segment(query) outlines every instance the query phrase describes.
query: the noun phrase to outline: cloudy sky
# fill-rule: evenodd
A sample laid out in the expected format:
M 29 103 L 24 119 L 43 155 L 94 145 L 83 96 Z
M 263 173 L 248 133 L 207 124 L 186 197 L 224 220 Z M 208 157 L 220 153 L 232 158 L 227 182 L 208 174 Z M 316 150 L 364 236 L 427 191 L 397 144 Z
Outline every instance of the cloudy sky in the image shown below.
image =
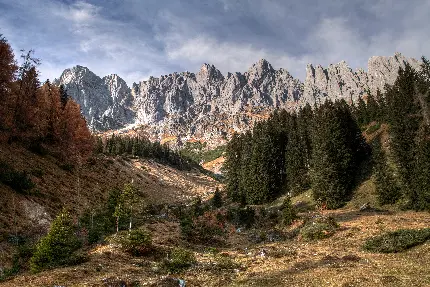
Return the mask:
M 264 57 L 277 69 L 285 68 L 294 76 L 304 80 L 306 63 L 320 64 L 324 66 L 344 60 L 354 69 L 360 67 L 367 69 L 367 59 L 373 55 L 392 55 L 397 51 L 411 57 L 430 56 L 430 0 L 302 0 L 298 1 L 272 0 L 103 0 L 92 1 L 54 0 L 0 0 L 0 33 L 7 38 L 18 55 L 20 49 L 34 49 L 36 57 L 42 60 L 40 70 L 42 79 L 58 77 L 64 69 L 79 64 L 87 67 L 100 76 L 117 73 L 130 84 L 154 76 L 183 71 L 197 72 L 203 63 L 213 64 L 223 73 L 239 71 L 244 72 L 254 63 Z

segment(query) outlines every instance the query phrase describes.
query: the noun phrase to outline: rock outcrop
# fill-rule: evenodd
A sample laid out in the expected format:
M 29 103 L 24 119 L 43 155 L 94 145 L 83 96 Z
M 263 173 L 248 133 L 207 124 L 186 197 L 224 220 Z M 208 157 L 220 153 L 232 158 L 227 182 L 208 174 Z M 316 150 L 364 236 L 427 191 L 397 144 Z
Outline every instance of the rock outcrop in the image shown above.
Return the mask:
M 383 91 L 386 84 L 393 84 L 397 76 L 399 68 L 404 68 L 407 63 L 417 70 L 421 62 L 397 53 L 390 57 L 373 57 L 368 60 L 368 73 L 361 69 L 354 71 L 343 61 L 326 68 L 309 64 L 306 68 L 306 78 L 304 83 L 292 77 L 286 69 L 275 70 L 267 60 L 259 60 L 245 73 L 229 73 L 225 76 L 212 65 L 204 64 L 197 74 L 186 72 L 164 75 L 158 78 L 151 77 L 146 81 L 134 83 L 130 90 L 124 81 L 116 75 L 110 75 L 101 79 L 86 68 L 78 66 L 71 69 L 67 69 L 56 83 L 65 85 L 69 94 L 80 104 L 84 115 L 93 129 L 102 130 L 118 128 L 131 123 L 143 126 L 150 138 L 160 140 L 167 137 L 174 137 L 180 140 L 195 138 L 214 141 L 218 144 L 230 135 L 233 130 L 242 131 L 251 128 L 255 122 L 267 117 L 273 109 L 282 108 L 290 110 L 297 110 L 308 103 L 312 105 L 321 103 L 328 99 L 332 100 L 343 99 L 350 103 L 356 101 L 359 97 L 370 93 L 376 94 L 377 89 Z

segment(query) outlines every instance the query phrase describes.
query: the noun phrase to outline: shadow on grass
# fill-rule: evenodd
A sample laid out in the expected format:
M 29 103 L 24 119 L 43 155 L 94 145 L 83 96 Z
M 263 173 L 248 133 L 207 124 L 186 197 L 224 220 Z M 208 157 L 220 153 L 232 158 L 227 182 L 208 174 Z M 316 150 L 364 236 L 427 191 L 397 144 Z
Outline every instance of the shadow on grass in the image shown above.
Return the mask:
M 366 210 L 361 211 L 359 210 L 347 211 L 339 213 L 331 213 L 326 215 L 335 218 L 335 220 L 339 222 L 343 222 L 352 221 L 362 217 L 368 216 L 387 215 L 392 215 L 396 212 L 375 208 L 371 208 Z
M 310 276 L 306 279 L 307 283 L 302 285 L 303 282 L 298 283 L 299 277 L 293 276 L 308 272 L 313 269 L 322 268 L 337 268 L 354 267 L 361 259 L 359 256 L 352 254 L 341 257 L 328 255 L 318 260 L 308 260 L 300 261 L 287 268 L 273 272 L 265 272 L 251 273 L 249 277 L 239 282 L 237 282 L 246 286 L 289 286 L 286 284 L 291 284 L 291 286 L 304 286 L 308 283 L 317 283 L 312 280 L 316 279 L 318 282 L 318 278 Z

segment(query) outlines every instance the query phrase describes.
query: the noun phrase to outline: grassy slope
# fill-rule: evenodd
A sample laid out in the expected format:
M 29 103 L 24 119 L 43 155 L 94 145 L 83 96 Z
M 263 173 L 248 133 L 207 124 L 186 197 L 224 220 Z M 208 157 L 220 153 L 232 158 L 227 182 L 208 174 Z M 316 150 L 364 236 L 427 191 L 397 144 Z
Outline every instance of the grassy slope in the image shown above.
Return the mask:
M 350 208 L 346 208 L 335 211 L 326 211 L 325 214 L 334 216 L 340 224 L 341 228 L 333 237 L 314 242 L 307 242 L 298 238 L 275 243 L 252 244 L 248 241 L 246 233 L 234 234 L 230 239 L 231 245 L 220 249 L 243 266 L 238 270 L 218 270 L 208 263 L 214 259 L 200 246 L 191 246 L 180 239 L 178 224 L 169 222 L 148 223 L 147 227 L 152 230 L 157 248 L 161 249 L 181 245 L 196 251 L 198 262 L 197 266 L 174 276 L 185 279 L 188 286 L 430 286 L 430 242 L 400 254 L 376 254 L 363 251 L 361 246 L 368 237 L 399 228 L 421 228 L 430 226 L 430 214 L 411 212 L 380 213 L 374 212 L 359 212 Z M 154 267 L 160 258 L 143 257 L 134 259 L 111 246 L 96 246 L 90 253 L 90 261 L 79 266 L 62 268 L 33 275 L 20 276 L 2 285 L 7 286 L 51 286 L 55 285 L 74 286 L 105 286 L 102 279 L 109 278 L 114 281 L 119 278 L 127 282 L 155 283 L 166 274 L 158 272 Z M 260 256 L 261 250 L 266 250 L 266 256 Z
M 19 234 L 26 236 L 36 236 L 45 234 L 50 222 L 62 207 L 66 206 L 72 210 L 74 214 L 78 214 L 85 208 L 105 202 L 110 189 L 116 186 L 121 187 L 133 179 L 147 203 L 159 204 L 188 201 L 197 194 L 206 197 L 219 184 L 212 179 L 197 172 L 185 172 L 149 161 L 144 160 L 101 157 L 95 159 L 92 164 L 86 164 L 82 166 L 78 185 L 78 174 L 77 170 L 67 171 L 60 167 L 61 163 L 49 156 L 42 157 L 20 147 L 5 145 L 0 147 L 0 162 L 5 162 L 19 171 L 34 172 L 38 176 L 32 176 L 32 180 L 37 184 L 32 193 L 37 191 L 37 195 L 25 195 L 19 194 L 0 182 L 0 269 L 10 257 L 7 241 L 8 235 Z

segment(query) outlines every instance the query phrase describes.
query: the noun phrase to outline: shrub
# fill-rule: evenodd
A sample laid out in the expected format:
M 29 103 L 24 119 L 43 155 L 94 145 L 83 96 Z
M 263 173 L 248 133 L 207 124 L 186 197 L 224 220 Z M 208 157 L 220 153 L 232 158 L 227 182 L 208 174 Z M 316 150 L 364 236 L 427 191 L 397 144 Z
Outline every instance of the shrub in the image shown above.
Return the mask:
M 88 230 L 88 243 L 91 244 L 97 243 L 101 238 L 102 234 L 102 233 L 99 229 L 95 228 Z
M 219 208 L 223 205 L 222 196 L 218 188 L 217 187 L 213 197 L 211 201 L 213 207 L 214 206 L 215 208 Z
M 219 242 L 224 239 L 225 231 L 225 216 L 224 212 L 220 211 L 207 211 L 202 215 L 194 218 L 189 215 L 182 218 L 181 223 L 181 231 L 186 239 L 195 242 L 203 243 L 214 242 Z
M 26 269 L 28 261 L 31 258 L 34 251 L 34 244 L 30 238 L 19 235 L 9 235 L 7 241 L 15 246 L 15 253 L 13 254 L 12 263 L 9 268 L 0 269 L 0 282 L 7 280 L 12 277 L 18 274 L 21 270 Z M 0 241 L 3 239 L 0 237 Z
M 300 230 L 300 234 L 304 239 L 309 240 L 316 240 L 326 238 L 332 236 L 336 231 L 339 226 L 332 217 L 327 217 L 319 215 L 306 219 L 305 220 Z
M 15 255 L 13 258 L 13 262 L 11 267 L 9 268 L 4 268 L 0 274 L 0 282 L 4 281 L 17 274 L 20 270 L 21 266 L 20 267 L 19 257 Z
M 409 229 L 402 229 L 395 231 L 386 233 L 379 236 L 374 237 L 367 239 L 363 247 L 366 250 L 373 252 L 388 253 L 392 253 L 401 252 L 410 248 L 421 244 L 430 239 L 430 228 L 426 228 L 424 229 L 415 230 Z
M 64 163 L 66 164 L 61 164 L 60 167 L 62 169 L 65 171 L 69 172 L 73 172 L 73 171 L 75 167 L 74 165 L 69 163 Z
M 30 177 L 27 172 L 19 172 L 4 162 L 0 162 L 0 181 L 9 186 L 16 191 L 20 193 L 26 193 L 26 192 L 34 187 L 34 183 L 32 182 Z
M 246 228 L 250 228 L 255 222 L 255 210 L 248 206 L 245 208 L 232 208 L 228 210 L 227 217 L 231 222 L 238 226 L 245 226 Z
M 292 207 L 291 198 L 289 197 L 287 197 L 284 201 L 281 207 L 282 214 L 282 218 L 285 225 L 290 225 L 297 217 L 297 213 L 294 207 L 293 205 Z
M 240 267 L 241 266 L 226 254 L 219 254 L 214 257 L 215 263 L 217 268 L 227 270 L 236 269 Z
M 170 273 L 177 273 L 192 266 L 193 265 L 197 262 L 194 253 L 185 249 L 181 248 L 174 248 L 170 253 L 167 259 L 163 261 L 163 267 L 167 269 Z
M 75 229 L 72 218 L 66 210 L 63 210 L 56 218 L 51 225 L 51 227 L 47 235 L 40 240 L 36 247 L 36 249 L 30 261 L 30 267 L 32 272 L 38 272 L 47 268 L 51 268 L 56 266 L 69 265 L 80 263 L 82 258 L 78 260 L 74 255 L 75 251 L 80 248 L 81 243 L 75 233 Z
M 143 255 L 144 254 L 151 250 L 152 245 L 152 241 L 151 236 L 149 232 L 143 229 L 136 229 L 129 231 L 122 231 L 108 238 L 108 242 L 120 245 L 123 250 L 135 256 Z

